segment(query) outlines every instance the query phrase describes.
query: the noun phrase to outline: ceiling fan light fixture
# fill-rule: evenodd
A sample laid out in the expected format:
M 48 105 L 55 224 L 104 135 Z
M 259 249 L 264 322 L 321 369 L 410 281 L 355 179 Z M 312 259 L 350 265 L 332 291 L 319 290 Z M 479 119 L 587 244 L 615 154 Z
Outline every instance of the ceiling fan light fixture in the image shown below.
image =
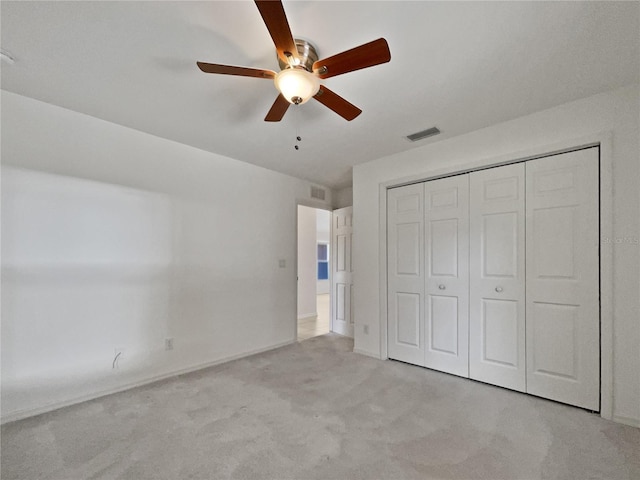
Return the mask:
M 320 87 L 320 80 L 389 62 L 391 58 L 387 40 L 381 38 L 320 60 L 316 49 L 308 40 L 293 38 L 281 0 L 255 0 L 256 5 L 274 43 L 280 68 L 279 74 L 272 70 L 200 62 L 196 62 L 199 69 L 206 73 L 220 74 L 273 79 L 279 94 L 264 119 L 267 122 L 280 122 L 291 104 L 298 105 L 306 102 L 312 97 L 325 106 L 349 122 L 362 113 L 360 109 L 324 86 Z
M 274 80 L 276 87 L 287 101 L 293 104 L 304 104 L 318 92 L 320 86 L 319 79 L 313 73 L 309 72 L 303 68 L 288 68 L 281 71 L 276 75 Z

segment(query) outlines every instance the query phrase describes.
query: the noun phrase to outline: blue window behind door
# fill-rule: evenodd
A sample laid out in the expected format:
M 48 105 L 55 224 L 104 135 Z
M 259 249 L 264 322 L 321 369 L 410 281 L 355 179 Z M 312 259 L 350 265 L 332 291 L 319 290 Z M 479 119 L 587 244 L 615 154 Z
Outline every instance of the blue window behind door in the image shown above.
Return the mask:
M 317 243 L 317 280 L 326 280 L 329 278 L 329 274 L 328 249 L 328 244 Z

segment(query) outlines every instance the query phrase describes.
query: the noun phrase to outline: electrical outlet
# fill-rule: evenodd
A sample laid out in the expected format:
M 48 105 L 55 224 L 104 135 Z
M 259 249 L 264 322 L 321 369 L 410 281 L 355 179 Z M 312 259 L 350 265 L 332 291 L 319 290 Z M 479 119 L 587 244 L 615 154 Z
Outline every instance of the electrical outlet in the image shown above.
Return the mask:
M 174 339 L 172 338 L 166 338 L 165 341 L 165 350 L 173 350 L 174 344 Z
M 364 334 L 369 334 L 369 326 L 367 325 L 363 325 L 363 330 Z
M 286 268 L 286 259 L 279 259 L 279 268 Z

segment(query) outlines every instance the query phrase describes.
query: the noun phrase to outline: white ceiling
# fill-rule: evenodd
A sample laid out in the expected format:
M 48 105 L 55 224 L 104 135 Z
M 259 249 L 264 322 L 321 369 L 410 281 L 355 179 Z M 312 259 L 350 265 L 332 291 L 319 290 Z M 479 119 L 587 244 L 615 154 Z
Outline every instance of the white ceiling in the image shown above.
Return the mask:
M 267 123 L 262 120 L 278 94 L 271 80 L 204 74 L 197 69 L 195 60 L 278 70 L 274 46 L 255 5 L 252 1 L 215 2 L 1 2 L 1 47 L 16 57 L 14 65 L 2 65 L 1 88 L 153 134 L 335 188 L 350 186 L 352 166 L 640 80 L 639 2 L 540 2 L 298 1 L 283 1 L 293 35 L 313 41 L 322 58 L 384 36 L 390 45 L 392 62 L 325 80 L 326 86 L 362 109 L 363 113 L 350 123 L 315 101 L 290 109 L 281 123 Z M 434 126 L 441 128 L 442 135 L 412 144 L 404 136 Z M 299 151 L 294 150 L 296 134 L 303 136 Z

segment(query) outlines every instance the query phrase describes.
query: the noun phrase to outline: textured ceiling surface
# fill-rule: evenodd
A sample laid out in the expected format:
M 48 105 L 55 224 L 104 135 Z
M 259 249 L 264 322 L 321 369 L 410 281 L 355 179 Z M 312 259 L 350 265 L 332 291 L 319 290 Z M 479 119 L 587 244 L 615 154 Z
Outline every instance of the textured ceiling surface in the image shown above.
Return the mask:
M 389 63 L 323 80 L 324 85 L 364 110 L 360 116 L 349 123 L 316 101 L 290 108 L 281 123 L 265 123 L 263 119 L 278 94 L 272 80 L 203 74 L 196 66 L 196 61 L 278 70 L 275 47 L 253 1 L 217 2 L 14 2 L 1 1 L 1 47 L 15 57 L 14 65 L 3 65 L 1 81 L 3 89 L 226 156 L 336 188 L 351 185 L 351 166 L 434 142 L 640 80 L 639 2 L 551 2 L 283 1 L 293 36 L 313 41 L 323 58 L 381 37 L 388 39 L 392 57 Z M 437 125 L 443 134 L 414 144 L 404 136 Z M 297 134 L 302 137 L 299 150 L 294 149 Z

